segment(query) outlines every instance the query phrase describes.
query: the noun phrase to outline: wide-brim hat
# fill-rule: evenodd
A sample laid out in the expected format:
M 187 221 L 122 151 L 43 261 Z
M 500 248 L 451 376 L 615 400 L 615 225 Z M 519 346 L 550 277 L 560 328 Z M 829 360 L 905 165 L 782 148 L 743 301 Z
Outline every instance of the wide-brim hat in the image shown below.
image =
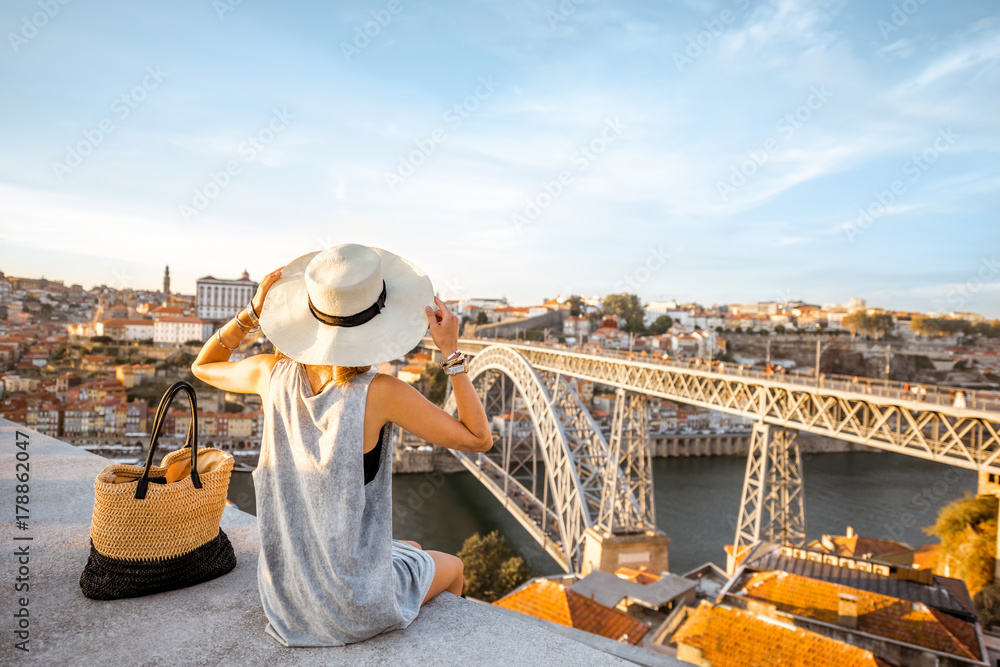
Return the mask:
M 280 278 L 270 286 L 260 316 L 260 328 L 276 348 L 294 360 L 310 365 L 368 366 L 398 358 L 413 349 L 426 333 L 428 326 L 425 306 L 434 307 L 434 295 L 431 281 L 423 271 L 405 259 L 388 251 L 359 244 L 343 244 L 300 256 L 284 267 Z

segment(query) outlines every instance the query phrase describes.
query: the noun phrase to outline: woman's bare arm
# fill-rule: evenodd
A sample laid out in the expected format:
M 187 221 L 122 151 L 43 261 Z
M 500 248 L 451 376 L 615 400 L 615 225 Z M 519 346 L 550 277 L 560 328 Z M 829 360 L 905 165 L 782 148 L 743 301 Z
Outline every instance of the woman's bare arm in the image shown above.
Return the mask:
M 493 440 L 486 415 L 467 375 L 463 373 L 451 378 L 459 415 L 457 419 L 430 401 L 410 385 L 394 377 L 380 374 L 373 378 L 369 387 L 369 406 L 381 406 L 382 410 L 366 411 L 366 423 L 371 417 L 372 425 L 365 430 L 377 432 L 385 422 L 392 422 L 421 439 L 446 448 L 475 452 L 486 452 L 493 446 Z M 468 389 L 468 394 L 461 389 Z
M 214 334 L 204 345 L 191 367 L 193 375 L 204 382 L 225 391 L 237 393 L 256 393 L 262 396 L 266 395 L 266 386 L 272 368 L 277 359 L 275 355 L 256 355 L 237 362 L 228 361 L 231 351 L 220 345 Z M 267 292 L 273 282 L 281 276 L 281 268 L 265 276 L 252 301 L 254 309 L 258 314 L 262 312 Z M 219 334 L 226 345 L 235 348 L 245 335 L 234 319 L 223 325 Z M 250 321 L 245 315 L 242 320 L 245 325 Z
M 458 415 L 457 419 L 435 405 L 411 386 L 391 376 L 379 375 L 370 382 L 368 405 L 376 409 L 366 408 L 366 432 L 377 432 L 386 421 L 390 421 L 420 438 L 443 447 L 460 450 L 478 452 L 488 451 L 494 445 L 489 423 L 481 402 L 467 372 L 449 376 L 455 398 Z M 447 309 L 443 302 L 435 297 L 440 310 L 436 311 L 428 307 L 427 314 L 431 335 L 442 354 L 448 356 L 457 349 L 459 319 Z

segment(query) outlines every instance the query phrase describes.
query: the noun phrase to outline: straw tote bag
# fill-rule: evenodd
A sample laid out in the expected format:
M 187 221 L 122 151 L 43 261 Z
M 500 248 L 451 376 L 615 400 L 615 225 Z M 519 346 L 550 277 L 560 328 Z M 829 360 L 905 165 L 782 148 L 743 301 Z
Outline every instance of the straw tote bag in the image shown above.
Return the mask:
M 80 580 L 83 593 L 87 598 L 104 600 L 134 597 L 182 588 L 213 579 L 230 571 L 237 565 L 234 550 L 220 523 L 234 460 L 231 454 L 212 448 L 199 448 L 197 442 L 197 403 L 193 386 L 184 380 L 173 384 L 162 397 L 154 421 L 145 466 L 114 464 L 101 471 L 95 481 L 95 502 L 90 533 L 90 554 Z M 171 401 L 181 390 L 187 394 L 191 417 L 186 443 L 183 447 L 166 455 L 159 466 L 152 465 L 157 443 Z

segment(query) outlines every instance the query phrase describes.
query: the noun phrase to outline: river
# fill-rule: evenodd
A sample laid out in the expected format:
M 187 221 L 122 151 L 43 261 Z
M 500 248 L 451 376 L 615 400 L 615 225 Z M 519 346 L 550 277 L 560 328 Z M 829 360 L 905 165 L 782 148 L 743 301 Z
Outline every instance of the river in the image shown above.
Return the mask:
M 903 455 L 872 451 L 804 455 L 805 507 L 809 540 L 826 533 L 843 534 L 848 524 L 865 537 L 901 540 L 915 547 L 935 540 L 920 529 L 934 523 L 939 506 L 976 489 L 976 473 Z M 654 458 L 653 462 L 656 516 L 658 527 L 670 537 L 669 556 L 671 572 L 682 573 L 710 560 L 725 568 L 724 545 L 733 541 L 745 467 L 744 457 Z M 392 480 L 394 537 L 418 541 L 423 548 L 456 553 L 469 535 L 499 529 L 537 575 L 561 572 L 553 560 L 530 539 L 525 531 L 469 473 L 395 475 Z M 233 473 L 228 497 L 242 509 L 254 513 L 256 505 L 250 473 Z

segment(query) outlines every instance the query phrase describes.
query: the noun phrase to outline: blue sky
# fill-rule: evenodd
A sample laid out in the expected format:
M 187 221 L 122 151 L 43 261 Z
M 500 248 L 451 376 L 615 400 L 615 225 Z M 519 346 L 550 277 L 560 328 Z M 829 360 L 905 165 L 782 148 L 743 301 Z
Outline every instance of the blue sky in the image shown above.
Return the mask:
M 971 310 L 1000 317 L 1000 171 L 1000 6 L 997 2 L 743 0 L 611 3 L 598 0 L 308 3 L 219 0 L 131 3 L 10 0 L 1 9 L 0 75 L 5 85 L 0 117 L 0 271 L 82 283 L 155 288 L 169 263 L 175 289 L 191 294 L 200 275 L 236 278 L 245 266 L 254 278 L 324 245 L 356 241 L 400 253 L 427 271 L 442 297 L 505 296 L 522 304 L 558 295 L 636 291 L 644 300 L 674 298 L 705 303 L 795 299 L 834 304 L 858 295 L 874 305 L 929 311 Z

